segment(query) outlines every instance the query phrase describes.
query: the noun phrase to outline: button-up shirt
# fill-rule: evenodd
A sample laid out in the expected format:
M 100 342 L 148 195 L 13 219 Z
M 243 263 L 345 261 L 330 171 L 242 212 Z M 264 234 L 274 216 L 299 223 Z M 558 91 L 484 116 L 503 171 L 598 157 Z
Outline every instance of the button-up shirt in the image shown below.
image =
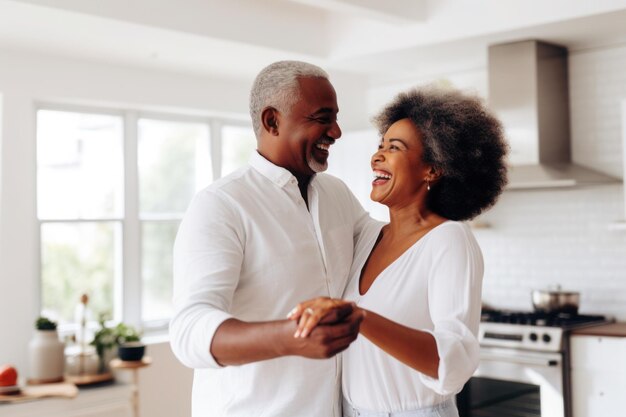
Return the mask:
M 289 311 L 299 302 L 320 296 L 341 297 L 347 282 L 352 259 L 355 239 L 369 218 L 356 199 L 340 180 L 325 174 L 314 175 L 308 187 L 308 208 L 300 192 L 296 178 L 287 169 L 276 166 L 255 152 L 247 166 L 214 183 L 196 195 L 181 223 L 174 247 L 174 301 L 175 313 L 170 325 L 171 345 L 176 356 L 186 365 L 195 369 L 192 406 L 194 417 L 225 416 L 339 416 L 340 363 L 337 357 L 325 360 L 317 360 L 294 356 L 283 357 L 237 366 L 220 367 L 210 353 L 211 342 L 218 327 L 230 317 L 252 322 L 284 319 Z

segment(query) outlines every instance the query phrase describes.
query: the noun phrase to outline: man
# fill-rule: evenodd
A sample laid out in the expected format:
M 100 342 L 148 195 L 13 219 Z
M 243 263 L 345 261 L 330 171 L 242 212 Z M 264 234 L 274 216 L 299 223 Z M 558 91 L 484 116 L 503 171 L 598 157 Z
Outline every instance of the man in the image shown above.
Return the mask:
M 337 120 L 338 107 L 334 90 L 323 69 L 302 62 L 284 61 L 267 66 L 257 77 L 251 90 L 250 110 L 259 150 L 252 156 L 249 165 L 214 183 L 196 196 L 180 226 L 174 249 L 174 294 L 175 314 L 170 325 L 172 350 L 184 364 L 194 369 L 193 416 L 339 416 L 340 361 L 334 355 L 343 350 L 357 337 L 361 316 L 350 307 L 338 310 L 306 338 L 295 337 L 296 324 L 285 319 L 288 312 L 299 302 L 319 296 L 340 297 L 347 283 L 353 252 L 353 243 L 368 217 L 346 186 L 336 178 L 318 173 L 326 169 L 329 147 L 342 135 Z

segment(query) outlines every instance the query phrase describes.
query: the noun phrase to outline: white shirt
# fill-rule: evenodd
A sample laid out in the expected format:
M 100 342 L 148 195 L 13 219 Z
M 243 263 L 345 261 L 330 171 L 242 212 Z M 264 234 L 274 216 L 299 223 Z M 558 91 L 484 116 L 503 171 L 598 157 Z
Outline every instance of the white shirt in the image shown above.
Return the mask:
M 234 416 L 339 416 L 340 361 L 337 357 L 326 360 L 316 360 L 290 356 L 238 366 L 220 367 L 210 353 L 212 339 L 218 326 L 231 317 L 246 321 L 268 321 L 285 319 L 288 312 L 299 302 L 319 296 L 341 297 L 347 283 L 356 238 L 362 226 L 370 218 L 342 181 L 328 175 L 314 175 L 308 188 L 309 211 L 300 193 L 296 178 L 288 171 L 271 163 L 255 152 L 249 165 L 214 183 L 195 196 L 180 226 L 174 248 L 174 315 L 170 327 L 172 349 L 181 362 L 195 369 L 192 405 L 193 417 Z
M 460 391 L 477 367 L 479 359 L 479 344 L 476 337 L 480 320 L 483 261 L 480 249 L 468 226 L 460 222 L 448 221 L 431 230 L 382 272 L 363 296 L 359 295 L 359 281 L 362 268 L 373 247 L 382 225 L 370 225 L 362 233 L 355 249 L 355 257 L 345 298 L 356 301 L 358 305 L 408 327 L 428 332 L 434 336 L 440 360 L 437 379 L 431 378 L 405 365 L 379 348 L 361 334 L 343 354 L 343 388 L 345 397 L 354 407 L 366 410 L 387 412 L 412 410 L 439 404 Z

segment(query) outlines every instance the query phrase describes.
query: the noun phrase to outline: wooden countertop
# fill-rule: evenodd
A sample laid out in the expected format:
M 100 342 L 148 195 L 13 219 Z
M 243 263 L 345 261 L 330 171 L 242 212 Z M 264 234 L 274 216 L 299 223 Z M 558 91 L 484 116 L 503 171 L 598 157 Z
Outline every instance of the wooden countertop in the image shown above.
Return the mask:
M 618 337 L 626 337 L 626 322 L 620 322 L 616 323 L 611 323 L 603 325 L 595 326 L 584 328 L 577 330 L 573 330 L 571 334 L 576 336 L 583 335 L 595 336 Z

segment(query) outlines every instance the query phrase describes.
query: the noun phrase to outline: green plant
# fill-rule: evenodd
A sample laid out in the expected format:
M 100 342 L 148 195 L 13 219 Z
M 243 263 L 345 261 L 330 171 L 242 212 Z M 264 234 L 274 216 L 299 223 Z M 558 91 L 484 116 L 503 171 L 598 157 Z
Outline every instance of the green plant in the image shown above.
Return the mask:
M 116 346 L 116 338 L 113 329 L 106 326 L 106 316 L 102 314 L 99 319 L 100 329 L 94 334 L 94 338 L 90 344 L 95 347 L 99 360 L 99 371 L 100 373 L 104 372 L 106 367 L 105 356 L 106 351 Z
M 94 338 L 90 344 L 95 347 L 97 353 L 100 361 L 100 372 L 104 372 L 106 366 L 105 361 L 105 357 L 106 351 L 114 348 L 123 343 L 141 340 L 140 339 L 140 333 L 132 326 L 122 323 L 117 324 L 115 327 L 108 327 L 106 323 L 106 315 L 101 314 L 99 319 L 100 329 L 94 334 Z
M 57 323 L 52 321 L 45 317 L 41 316 L 36 320 L 35 325 L 36 329 L 39 330 L 56 330 L 57 328 Z
M 114 332 L 116 337 L 116 343 L 117 345 L 128 342 L 135 342 L 140 341 L 140 335 L 138 331 L 133 327 L 124 323 L 120 323 L 114 328 Z

